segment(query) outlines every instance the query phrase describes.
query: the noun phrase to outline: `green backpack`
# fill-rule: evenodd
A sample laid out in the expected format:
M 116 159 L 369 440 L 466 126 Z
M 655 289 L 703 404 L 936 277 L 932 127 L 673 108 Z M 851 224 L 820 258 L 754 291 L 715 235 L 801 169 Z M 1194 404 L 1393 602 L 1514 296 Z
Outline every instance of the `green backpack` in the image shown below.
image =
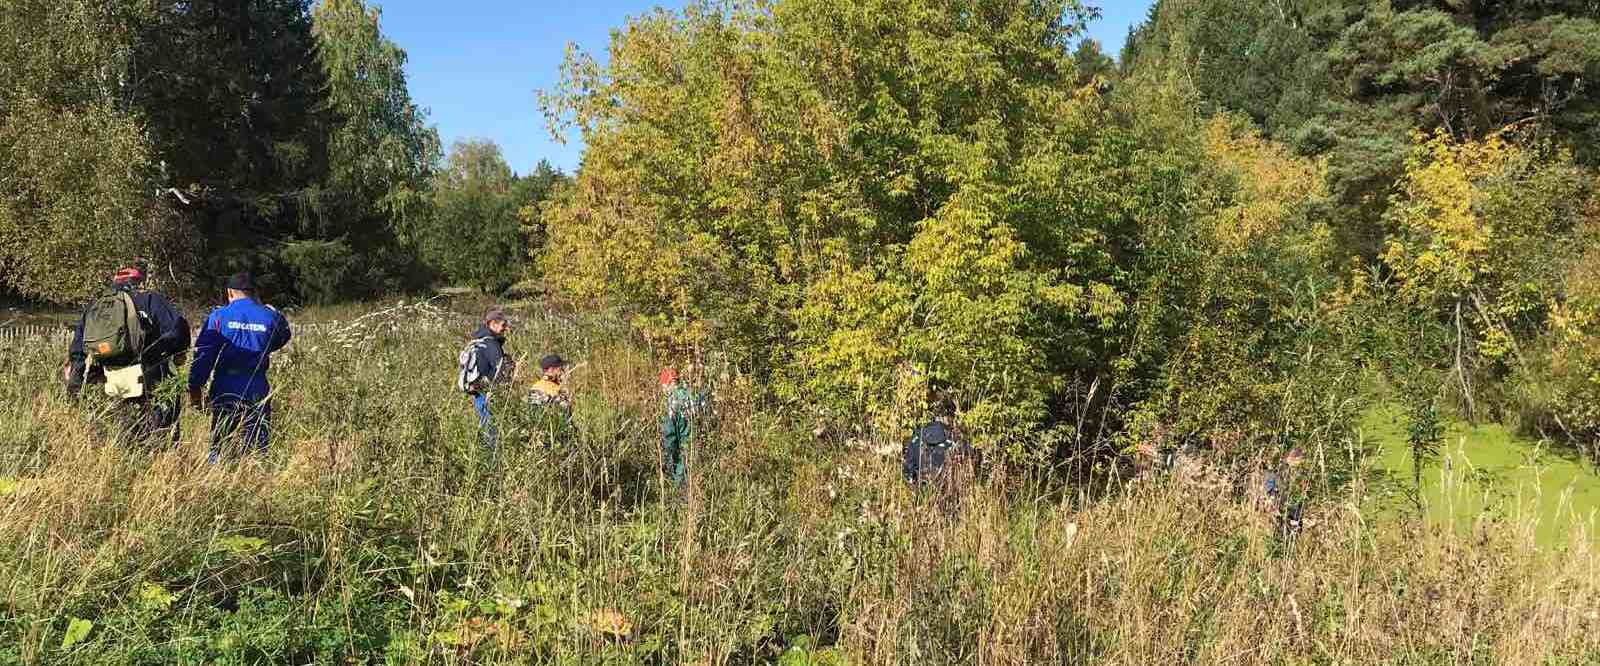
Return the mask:
M 83 337 L 84 351 L 95 365 L 112 368 L 135 365 L 140 362 L 144 345 L 144 333 L 137 309 L 130 294 L 119 290 L 95 300 L 86 310 L 84 322 Z

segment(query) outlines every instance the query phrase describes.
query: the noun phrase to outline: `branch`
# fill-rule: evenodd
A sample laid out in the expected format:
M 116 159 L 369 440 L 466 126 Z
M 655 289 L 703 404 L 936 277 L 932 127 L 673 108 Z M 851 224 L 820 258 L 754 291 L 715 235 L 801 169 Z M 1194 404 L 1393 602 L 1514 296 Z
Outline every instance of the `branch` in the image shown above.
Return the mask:
M 1457 335 L 1456 356 L 1456 365 L 1455 370 L 1463 391 L 1463 397 L 1467 403 L 1468 421 L 1476 422 L 1476 411 L 1471 388 L 1466 375 L 1464 357 L 1464 345 L 1465 341 L 1464 328 L 1461 315 L 1462 302 L 1458 295 L 1456 300 L 1455 321 Z

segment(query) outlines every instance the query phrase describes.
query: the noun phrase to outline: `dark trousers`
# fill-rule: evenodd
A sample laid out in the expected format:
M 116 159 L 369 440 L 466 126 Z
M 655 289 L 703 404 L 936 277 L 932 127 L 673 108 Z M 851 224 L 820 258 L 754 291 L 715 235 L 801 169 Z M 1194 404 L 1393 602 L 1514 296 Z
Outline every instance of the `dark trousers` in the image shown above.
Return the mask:
M 111 407 L 111 420 L 115 423 L 117 440 L 126 445 L 155 447 L 164 445 L 175 446 L 180 438 L 181 398 L 176 396 L 168 400 L 159 400 L 146 396 L 138 398 L 119 400 Z
M 253 452 L 265 455 L 270 439 L 271 405 L 269 401 L 249 401 L 234 399 L 212 399 L 211 439 L 208 460 L 212 463 L 219 462 L 225 452 L 230 458 Z

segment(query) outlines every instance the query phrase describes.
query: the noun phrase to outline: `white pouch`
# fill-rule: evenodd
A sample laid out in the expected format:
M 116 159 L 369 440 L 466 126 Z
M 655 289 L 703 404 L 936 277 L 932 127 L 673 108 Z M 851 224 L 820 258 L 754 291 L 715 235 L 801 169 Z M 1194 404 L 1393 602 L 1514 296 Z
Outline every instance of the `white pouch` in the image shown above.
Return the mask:
M 107 395 L 117 398 L 126 399 L 142 397 L 145 393 L 143 371 L 141 363 L 118 369 L 107 368 L 104 372 L 106 380 L 104 389 Z

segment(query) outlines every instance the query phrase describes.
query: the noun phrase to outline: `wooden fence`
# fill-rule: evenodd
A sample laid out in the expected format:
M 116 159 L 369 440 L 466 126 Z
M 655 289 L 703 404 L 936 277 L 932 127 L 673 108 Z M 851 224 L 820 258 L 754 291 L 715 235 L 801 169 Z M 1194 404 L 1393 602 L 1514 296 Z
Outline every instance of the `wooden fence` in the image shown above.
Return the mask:
M 73 329 L 68 328 L 58 325 L 21 325 L 0 327 L 0 347 L 7 347 L 31 341 L 52 342 L 58 343 L 64 346 L 69 343 L 73 335 Z
M 12 347 L 26 343 L 35 343 L 58 344 L 64 347 L 70 343 L 75 330 L 58 324 L 54 325 L 17 325 L 0 327 L 0 348 Z M 291 325 L 294 335 L 310 337 L 325 333 L 336 328 L 338 324 L 315 323 L 302 325 Z M 198 336 L 199 330 L 194 328 L 191 336 Z

